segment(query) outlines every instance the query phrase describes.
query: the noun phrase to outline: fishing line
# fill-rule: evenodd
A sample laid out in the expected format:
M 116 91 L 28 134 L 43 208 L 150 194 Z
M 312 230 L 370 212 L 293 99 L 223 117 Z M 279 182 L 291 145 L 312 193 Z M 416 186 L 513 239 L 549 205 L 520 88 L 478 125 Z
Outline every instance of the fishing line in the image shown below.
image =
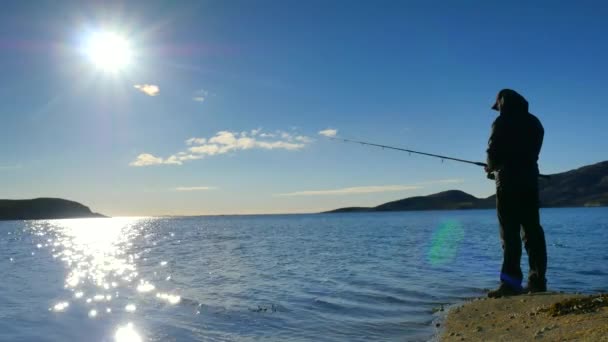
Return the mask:
M 468 160 L 446 156 L 424 152 L 412 150 L 409 149 L 391 146 L 362 141 L 350 139 L 334 137 L 328 137 L 329 139 L 337 141 L 341 141 L 347 143 L 353 143 L 367 146 L 378 147 L 384 149 L 388 149 L 406 152 L 410 154 L 415 154 L 427 156 L 441 159 L 441 161 L 448 160 L 475 165 L 478 166 L 485 167 L 488 165 L 485 163 Z M 551 177 L 548 175 L 539 174 L 539 177 L 548 179 Z

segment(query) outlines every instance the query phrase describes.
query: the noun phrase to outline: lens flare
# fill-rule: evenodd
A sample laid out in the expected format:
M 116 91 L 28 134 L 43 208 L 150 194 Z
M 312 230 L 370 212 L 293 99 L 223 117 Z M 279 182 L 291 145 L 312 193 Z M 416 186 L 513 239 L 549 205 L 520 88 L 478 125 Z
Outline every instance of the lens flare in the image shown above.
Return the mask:
M 427 255 L 427 259 L 430 264 L 434 266 L 440 266 L 452 261 L 456 256 L 465 232 L 462 226 L 458 221 L 452 220 L 447 220 L 442 222 L 437 230 L 433 234 L 431 241 L 431 245 Z

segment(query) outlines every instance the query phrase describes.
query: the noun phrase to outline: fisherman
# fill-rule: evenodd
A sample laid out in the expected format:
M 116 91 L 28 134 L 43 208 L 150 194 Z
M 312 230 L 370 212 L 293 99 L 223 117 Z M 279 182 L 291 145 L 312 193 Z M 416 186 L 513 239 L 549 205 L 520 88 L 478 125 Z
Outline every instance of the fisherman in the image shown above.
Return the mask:
M 486 171 L 488 178 L 496 180 L 497 210 L 503 250 L 503 261 L 500 277 L 500 286 L 488 293 L 488 297 L 495 298 L 530 292 L 546 292 L 546 281 L 545 276 L 547 264 L 546 243 L 543 229 L 540 224 L 538 179 L 539 171 L 537 163 L 543 140 L 544 130 L 538 118 L 528 112 L 528 103 L 523 96 L 511 89 L 504 89 L 499 92 L 492 108 L 500 113 L 492 125 L 491 135 L 488 142 Z M 522 288 L 522 274 L 520 262 L 522 252 L 521 240 L 523 240 L 529 259 L 529 270 L 527 288 Z M 521 228 L 524 236 L 519 237 Z

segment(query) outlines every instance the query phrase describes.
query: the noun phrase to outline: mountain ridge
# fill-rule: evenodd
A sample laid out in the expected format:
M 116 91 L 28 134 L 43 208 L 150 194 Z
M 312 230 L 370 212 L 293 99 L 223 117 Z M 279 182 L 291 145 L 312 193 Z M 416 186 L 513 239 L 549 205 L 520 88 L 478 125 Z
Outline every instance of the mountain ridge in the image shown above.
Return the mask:
M 539 179 L 539 191 L 541 207 L 575 207 L 608 206 L 608 160 L 598 163 L 587 165 L 567 171 L 550 175 L 550 179 Z M 362 212 L 401 211 L 485 209 L 495 208 L 496 196 L 492 195 L 486 198 L 478 198 L 460 190 L 448 190 L 428 195 L 410 197 L 381 204 L 374 207 L 351 207 L 341 208 L 325 212 L 326 213 Z

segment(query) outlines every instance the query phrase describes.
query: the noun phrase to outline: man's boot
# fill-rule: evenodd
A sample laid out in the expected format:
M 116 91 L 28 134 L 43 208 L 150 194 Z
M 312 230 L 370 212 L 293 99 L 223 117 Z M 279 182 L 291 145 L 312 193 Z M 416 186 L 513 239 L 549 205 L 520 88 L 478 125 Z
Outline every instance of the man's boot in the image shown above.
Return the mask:
M 488 294 L 487 294 L 489 298 L 497 298 L 509 296 L 513 296 L 522 294 L 522 293 L 521 289 L 516 289 L 510 286 L 503 282 L 502 282 L 500 286 L 496 289 L 488 292 Z

